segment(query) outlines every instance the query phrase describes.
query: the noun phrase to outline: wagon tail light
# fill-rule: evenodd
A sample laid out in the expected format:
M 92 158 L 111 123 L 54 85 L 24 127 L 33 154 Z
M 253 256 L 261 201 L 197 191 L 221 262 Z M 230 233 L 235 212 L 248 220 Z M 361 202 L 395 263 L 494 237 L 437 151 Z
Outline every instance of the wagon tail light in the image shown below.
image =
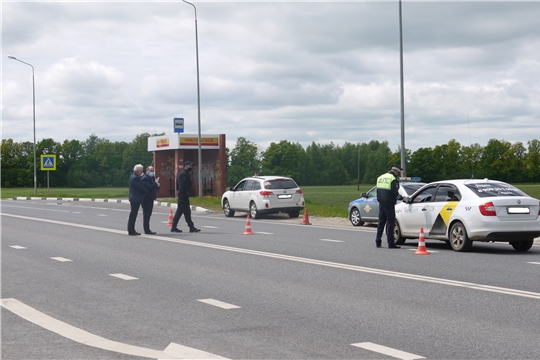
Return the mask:
M 296 194 L 303 194 L 303 191 L 301 189 L 297 189 L 299 190 L 296 190 Z
M 482 215 L 487 216 L 496 216 L 496 212 L 494 204 L 492 202 L 488 202 L 479 206 L 479 209 Z
M 273 195 L 273 192 L 264 190 L 262 191 L 260 191 L 260 195 L 264 197 L 269 197 L 267 196 Z
M 539 204 L 539 209 L 538 214 L 540 217 L 540 201 Z

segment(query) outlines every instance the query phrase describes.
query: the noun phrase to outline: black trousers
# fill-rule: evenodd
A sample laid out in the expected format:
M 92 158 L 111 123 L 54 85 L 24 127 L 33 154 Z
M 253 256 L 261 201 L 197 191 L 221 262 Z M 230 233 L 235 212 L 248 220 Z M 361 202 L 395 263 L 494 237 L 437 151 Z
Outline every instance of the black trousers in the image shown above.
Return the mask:
M 141 203 L 137 202 L 131 202 L 130 201 L 131 209 L 128 220 L 127 228 L 128 232 L 136 232 L 135 229 L 135 224 L 138 213 Z
M 151 232 L 149 224 L 150 222 L 150 217 L 151 217 L 154 205 L 154 200 L 146 198 L 142 204 L 143 212 L 143 226 L 144 232 Z
M 394 238 L 395 214 L 395 206 L 381 203 L 379 203 L 379 219 L 377 229 L 376 239 L 376 243 L 380 245 L 382 238 L 382 234 L 386 226 L 387 243 L 390 245 L 394 244 Z
M 193 228 L 195 226 L 194 225 L 191 218 L 191 209 L 189 201 L 189 198 L 185 199 L 178 198 L 178 206 L 173 219 L 173 225 L 172 223 L 173 228 L 176 228 L 181 217 L 182 217 L 183 214 L 185 218 L 185 220 L 189 228 Z

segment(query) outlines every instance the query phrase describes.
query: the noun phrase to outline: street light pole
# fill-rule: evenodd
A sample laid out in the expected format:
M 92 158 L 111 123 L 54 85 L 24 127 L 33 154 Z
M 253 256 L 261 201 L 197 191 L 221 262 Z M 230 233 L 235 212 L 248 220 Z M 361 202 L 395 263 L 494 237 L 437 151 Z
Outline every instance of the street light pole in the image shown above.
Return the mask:
M 37 172 L 36 151 L 36 136 L 35 113 L 35 90 L 34 71 L 34 67 L 30 64 L 21 60 L 16 58 L 16 57 L 9 55 L 8 58 L 18 61 L 24 64 L 29 65 L 32 69 L 33 94 L 33 140 L 34 174 L 34 196 L 37 196 Z
M 401 106 L 401 158 L 402 176 L 406 176 L 406 169 L 405 146 L 405 135 L 404 112 L 404 94 L 403 71 L 403 47 L 402 24 L 402 11 L 401 0 L 399 2 L 399 19 L 400 41 L 400 84 Z
M 201 127 L 200 104 L 200 92 L 199 69 L 198 39 L 197 18 L 197 11 L 195 5 L 187 1 L 183 0 L 182 1 L 194 7 L 195 15 L 195 26 L 196 48 L 196 55 L 197 77 L 197 87 L 198 109 L 198 177 L 199 197 L 202 197 L 202 151 L 201 146 L 202 142 L 201 137 Z

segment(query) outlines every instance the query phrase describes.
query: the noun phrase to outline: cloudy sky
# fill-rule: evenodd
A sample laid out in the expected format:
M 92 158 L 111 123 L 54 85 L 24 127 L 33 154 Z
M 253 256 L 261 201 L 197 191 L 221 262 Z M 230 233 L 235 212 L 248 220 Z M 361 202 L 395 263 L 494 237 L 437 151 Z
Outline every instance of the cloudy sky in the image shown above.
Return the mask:
M 401 142 L 399 31 L 399 1 L 294 2 L 220 1 L 193 1 L 197 9 L 199 48 L 201 122 L 202 134 L 226 134 L 231 149 L 240 135 L 258 144 L 263 151 L 271 142 L 287 140 L 307 146 L 312 143 L 341 145 L 346 142 L 388 141 L 391 149 L 397 150 Z M 99 1 L 12 2 L 2 1 L 2 138 L 32 142 L 32 68 L 8 58 L 8 54 L 33 65 L 35 69 L 37 139 L 51 138 L 59 142 L 72 139 L 85 140 L 92 133 L 112 141 L 131 141 L 139 133 L 173 133 L 173 117 L 184 117 L 186 133 L 197 134 L 197 87 L 194 8 L 180 1 Z M 466 2 L 404 1 L 402 6 L 404 58 L 405 124 L 405 144 L 411 150 L 445 144 L 453 138 L 465 146 L 475 142 L 485 146 L 490 138 L 525 143 L 540 136 L 540 1 L 512 2 L 488 1 Z

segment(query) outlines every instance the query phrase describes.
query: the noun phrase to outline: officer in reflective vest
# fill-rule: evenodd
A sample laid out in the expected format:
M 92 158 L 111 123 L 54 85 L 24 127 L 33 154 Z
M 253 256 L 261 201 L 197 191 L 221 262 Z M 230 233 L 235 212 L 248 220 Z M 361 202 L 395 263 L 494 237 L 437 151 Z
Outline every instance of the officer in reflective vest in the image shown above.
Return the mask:
M 380 248 L 382 244 L 382 234 L 386 226 L 386 231 L 388 247 L 393 249 L 400 248 L 400 246 L 394 244 L 395 209 L 396 201 L 404 198 L 399 193 L 399 184 L 398 177 L 402 170 L 401 168 L 396 165 L 392 165 L 390 171 L 377 178 L 377 200 L 379 204 L 379 218 L 376 237 L 376 244 L 377 248 Z

